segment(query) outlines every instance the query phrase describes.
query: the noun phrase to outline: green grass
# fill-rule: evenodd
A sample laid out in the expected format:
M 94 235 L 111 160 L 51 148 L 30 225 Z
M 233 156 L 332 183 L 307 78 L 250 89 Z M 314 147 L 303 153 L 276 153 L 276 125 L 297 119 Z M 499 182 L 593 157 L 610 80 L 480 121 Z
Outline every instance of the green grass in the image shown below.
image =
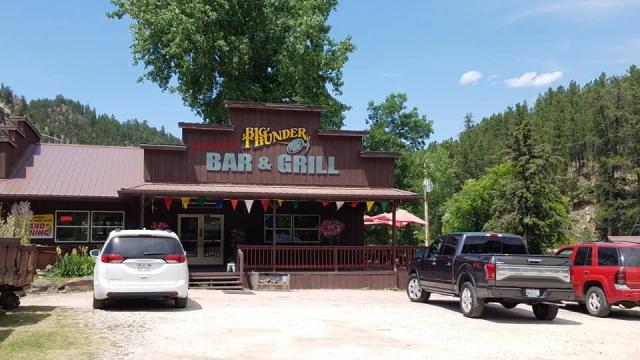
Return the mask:
M 10 312 L 0 316 L 0 358 L 16 360 L 47 359 L 80 359 L 95 358 L 96 350 L 106 343 L 106 339 L 93 334 L 92 329 L 82 324 L 80 315 L 71 310 L 47 306 L 24 306 L 14 312 Z

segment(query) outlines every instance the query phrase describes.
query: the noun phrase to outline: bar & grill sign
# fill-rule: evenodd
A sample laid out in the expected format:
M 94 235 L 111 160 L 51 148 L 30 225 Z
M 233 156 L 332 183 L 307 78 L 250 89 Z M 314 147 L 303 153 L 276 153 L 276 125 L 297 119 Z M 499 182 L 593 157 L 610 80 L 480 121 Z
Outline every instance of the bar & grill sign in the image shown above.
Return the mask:
M 294 128 L 275 130 L 263 127 L 250 127 L 244 129 L 241 139 L 241 148 L 249 151 L 237 153 L 233 152 L 206 152 L 206 170 L 214 172 L 243 172 L 248 173 L 253 172 L 255 167 L 260 171 L 271 171 L 275 167 L 278 172 L 285 174 L 338 175 L 340 171 L 336 169 L 334 156 L 320 156 L 308 155 L 310 147 L 310 137 L 305 128 Z M 273 159 L 265 155 L 254 158 L 250 151 L 275 144 L 281 144 L 286 145 L 285 152 L 278 155 Z

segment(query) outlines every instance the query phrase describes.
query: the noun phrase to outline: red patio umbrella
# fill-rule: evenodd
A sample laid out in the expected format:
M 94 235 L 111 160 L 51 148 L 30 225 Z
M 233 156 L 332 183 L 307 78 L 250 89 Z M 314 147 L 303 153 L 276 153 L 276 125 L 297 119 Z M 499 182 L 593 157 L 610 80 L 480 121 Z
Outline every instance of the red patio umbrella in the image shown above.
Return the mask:
M 396 218 L 395 227 L 403 227 L 410 224 L 426 225 L 425 221 L 418 217 L 403 209 L 397 209 L 396 212 Z M 364 220 L 364 225 L 375 225 L 379 224 L 386 225 L 391 225 L 393 221 L 393 213 L 383 213 L 378 215 L 370 216 L 365 215 Z

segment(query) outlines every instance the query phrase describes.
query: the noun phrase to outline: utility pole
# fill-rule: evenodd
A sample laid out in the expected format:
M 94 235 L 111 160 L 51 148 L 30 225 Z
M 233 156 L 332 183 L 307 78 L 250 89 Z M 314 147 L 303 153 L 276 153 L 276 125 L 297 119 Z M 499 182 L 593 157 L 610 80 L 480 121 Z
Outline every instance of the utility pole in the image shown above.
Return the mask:
M 425 246 L 429 246 L 429 227 L 428 204 L 428 194 L 432 191 L 433 185 L 429 178 L 425 178 L 423 182 L 424 196 L 424 216 L 425 224 L 424 228 L 425 242 Z

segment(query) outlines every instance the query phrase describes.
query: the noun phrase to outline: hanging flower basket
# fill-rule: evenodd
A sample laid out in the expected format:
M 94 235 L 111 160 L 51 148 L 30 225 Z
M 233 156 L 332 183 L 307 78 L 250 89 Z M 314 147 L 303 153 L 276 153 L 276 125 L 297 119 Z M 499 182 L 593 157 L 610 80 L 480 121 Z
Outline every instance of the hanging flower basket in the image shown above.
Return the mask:
M 339 237 L 340 233 L 345 229 L 345 224 L 337 220 L 333 219 L 324 219 L 320 225 L 319 230 L 323 237 L 327 238 L 331 243 L 336 243 L 335 238 Z

